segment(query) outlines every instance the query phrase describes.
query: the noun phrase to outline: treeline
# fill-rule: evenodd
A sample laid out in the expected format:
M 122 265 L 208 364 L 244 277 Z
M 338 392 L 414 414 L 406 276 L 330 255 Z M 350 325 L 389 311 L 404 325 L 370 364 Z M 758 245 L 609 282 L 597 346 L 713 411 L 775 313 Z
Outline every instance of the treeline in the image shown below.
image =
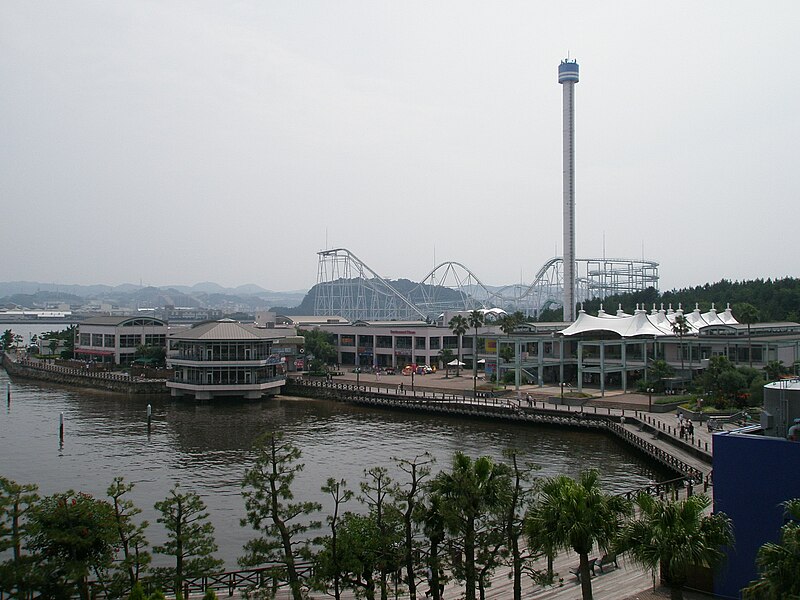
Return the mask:
M 610 566 L 622 552 L 647 569 L 660 568 L 679 599 L 691 565 L 715 566 L 722 558 L 720 547 L 734 543 L 730 522 L 723 514 L 708 515 L 709 499 L 702 495 L 663 500 L 642 494 L 634 502 L 602 492 L 597 471 L 583 472 L 577 480 L 565 476 L 535 478 L 536 465 L 521 463 L 516 451 L 506 452 L 504 462 L 456 453 L 449 468 L 433 473 L 434 461 L 427 453 L 408 459 L 393 459 L 401 480 L 394 480 L 384 466 L 366 469 L 356 491 L 343 480 L 329 478 L 321 488 L 328 498 L 326 525 L 311 519 L 324 507 L 319 503 L 294 500 L 292 485 L 303 466 L 301 451 L 278 433 L 268 433 L 256 442 L 254 462 L 241 483 L 246 515 L 241 524 L 254 530 L 237 562 L 244 568 L 266 568 L 269 578 L 289 588 L 293 600 L 301 600 L 311 591 L 321 591 L 339 599 L 347 589 L 364 598 L 388 600 L 391 586 L 416 600 L 423 585 L 427 596 L 440 600 L 444 587 L 454 580 L 464 585 L 466 600 L 482 599 L 494 572 L 502 566 L 511 570 L 514 600 L 521 599 L 523 577 L 545 584 L 560 584 L 564 577 L 553 571 L 553 558 L 558 551 L 574 551 L 578 556 L 578 572 L 585 600 L 592 597 L 590 552 L 604 551 L 602 562 Z M 144 587 L 155 591 L 150 599 L 163 598 L 163 589 L 181 598 L 185 579 L 217 573 L 222 565 L 204 503 L 194 492 L 181 493 L 177 485 L 155 506 L 168 538 L 151 548 L 146 537 L 148 523 L 139 519 L 140 511 L 129 498 L 134 486 L 116 477 L 103 500 L 73 490 L 40 498 L 35 485 L 21 485 L 0 477 L 0 549 L 9 557 L 0 566 L 0 589 L 22 598 L 35 593 L 45 598 L 89 597 L 99 591 L 111 598 L 145 598 Z M 151 568 L 151 552 L 170 557 L 171 567 Z M 548 567 L 536 569 L 534 559 L 546 555 Z M 247 592 L 271 595 L 276 590 L 269 586 Z M 90 590 L 90 580 L 101 589 Z M 759 586 L 771 584 L 763 577 Z
M 652 287 L 640 292 L 609 296 L 602 301 L 598 299 L 584 302 L 583 307 L 587 313 L 596 314 L 602 304 L 605 312 L 614 313 L 620 304 L 625 312 L 632 314 L 637 304 L 644 304 L 648 312 L 655 303 L 658 309 L 663 302 L 665 309 L 670 305 L 676 310 L 681 303 L 685 312 L 692 311 L 697 303 L 701 311 L 707 312 L 714 303 L 716 308 L 721 313 L 729 303 L 733 309 L 736 304 L 751 304 L 758 309 L 760 322 L 785 321 L 800 322 L 800 279 L 788 277 L 780 279 L 758 279 L 740 282 L 723 279 L 715 283 L 667 291 L 660 293 Z M 562 310 L 558 308 L 544 311 L 539 315 L 539 321 L 562 321 Z

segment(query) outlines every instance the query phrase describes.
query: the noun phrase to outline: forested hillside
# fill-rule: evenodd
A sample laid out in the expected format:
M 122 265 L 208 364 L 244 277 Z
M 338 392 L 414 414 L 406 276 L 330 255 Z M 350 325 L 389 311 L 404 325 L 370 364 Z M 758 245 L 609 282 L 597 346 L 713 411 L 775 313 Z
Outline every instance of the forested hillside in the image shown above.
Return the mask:
M 741 303 L 750 303 L 759 310 L 759 322 L 780 321 L 800 322 L 800 278 L 784 278 L 782 279 L 759 279 L 748 281 L 731 281 L 724 279 L 718 282 L 695 287 L 659 292 L 652 287 L 639 293 L 610 296 L 603 300 L 595 300 L 584 303 L 583 308 L 587 313 L 596 314 L 602 301 L 604 311 L 614 313 L 620 303 L 624 311 L 631 314 L 638 303 L 644 303 L 646 309 L 650 310 L 655 302 L 657 309 L 663 303 L 665 309 L 671 304 L 674 310 L 681 304 L 685 311 L 694 310 L 696 302 L 704 313 L 714 304 L 718 311 L 723 311 L 728 303 L 732 307 Z M 559 309 L 544 311 L 540 316 L 540 321 L 561 321 L 563 312 Z

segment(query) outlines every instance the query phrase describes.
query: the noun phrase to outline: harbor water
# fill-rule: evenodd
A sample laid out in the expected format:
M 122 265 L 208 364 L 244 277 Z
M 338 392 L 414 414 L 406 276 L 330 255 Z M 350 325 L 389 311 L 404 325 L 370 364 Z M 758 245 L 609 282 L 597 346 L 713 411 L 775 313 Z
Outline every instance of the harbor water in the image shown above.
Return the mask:
M 165 498 L 173 485 L 198 493 L 206 503 L 226 567 L 234 569 L 244 543 L 254 534 L 250 528 L 239 526 L 244 513 L 240 484 L 245 471 L 252 462 L 252 443 L 261 433 L 277 429 L 302 450 L 305 467 L 294 484 L 295 500 L 316 500 L 329 510 L 329 498 L 319 490 L 328 477 L 342 478 L 356 491 L 366 468 L 385 465 L 398 480 L 402 473 L 393 467 L 392 457 L 409 459 L 428 451 L 436 460 L 434 471 L 448 468 L 454 452 L 459 450 L 471 456 L 487 455 L 501 461 L 503 449 L 517 448 L 525 460 L 541 466 L 538 476 L 575 475 L 585 468 L 599 468 L 606 491 L 622 493 L 671 476 L 603 433 L 562 428 L 369 409 L 327 401 L 286 397 L 256 402 L 228 401 L 201 404 L 171 400 L 168 396 L 136 397 L 56 386 L 27 380 L 10 381 L 6 372 L 0 368 L 0 388 L 3 394 L 0 422 L 0 474 L 19 483 L 36 483 L 43 495 L 73 489 L 102 497 L 115 475 L 136 486 L 130 496 L 151 524 L 147 536 L 152 545 L 165 542 L 165 532 L 158 523 L 154 503 Z M 64 443 L 59 440 L 59 417 L 64 414 Z M 152 426 L 147 426 L 147 405 L 152 404 Z M 354 499 L 345 509 L 364 510 Z M 12 401 L 4 402 L 8 383 Z

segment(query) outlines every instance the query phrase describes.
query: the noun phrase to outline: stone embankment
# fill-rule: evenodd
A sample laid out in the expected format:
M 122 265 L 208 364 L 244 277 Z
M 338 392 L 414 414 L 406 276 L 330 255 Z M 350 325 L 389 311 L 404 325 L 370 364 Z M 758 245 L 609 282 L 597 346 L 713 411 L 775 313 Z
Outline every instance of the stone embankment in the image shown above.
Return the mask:
M 59 384 L 88 388 L 105 390 L 117 393 L 132 394 L 167 394 L 166 380 L 156 379 L 135 378 L 119 373 L 98 372 L 50 364 L 44 361 L 26 358 L 15 358 L 6 353 L 2 353 L 2 365 L 12 378 L 31 379 Z

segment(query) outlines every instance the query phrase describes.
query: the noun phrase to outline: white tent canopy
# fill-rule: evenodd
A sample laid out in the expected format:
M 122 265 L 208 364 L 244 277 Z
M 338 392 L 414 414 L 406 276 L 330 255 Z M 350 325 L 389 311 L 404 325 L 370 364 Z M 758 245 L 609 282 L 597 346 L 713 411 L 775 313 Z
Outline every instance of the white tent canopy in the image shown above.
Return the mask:
M 465 366 L 465 363 L 461 362 L 456 359 L 454 359 L 454 360 L 446 364 L 449 366 Z
M 623 338 L 642 337 L 662 337 L 675 335 L 672 326 L 677 316 L 683 313 L 682 309 L 665 311 L 664 309 L 654 310 L 649 314 L 637 305 L 637 309 L 634 315 L 627 315 L 619 309 L 616 316 L 610 315 L 601 309 L 596 317 L 580 311 L 575 322 L 560 332 L 563 336 L 570 336 L 590 332 L 608 331 L 616 334 Z M 690 329 L 690 335 L 696 335 L 701 328 L 711 325 L 729 325 L 738 324 L 729 307 L 720 315 L 712 304 L 712 309 L 706 313 L 701 314 L 699 308 L 686 315 L 686 321 Z

